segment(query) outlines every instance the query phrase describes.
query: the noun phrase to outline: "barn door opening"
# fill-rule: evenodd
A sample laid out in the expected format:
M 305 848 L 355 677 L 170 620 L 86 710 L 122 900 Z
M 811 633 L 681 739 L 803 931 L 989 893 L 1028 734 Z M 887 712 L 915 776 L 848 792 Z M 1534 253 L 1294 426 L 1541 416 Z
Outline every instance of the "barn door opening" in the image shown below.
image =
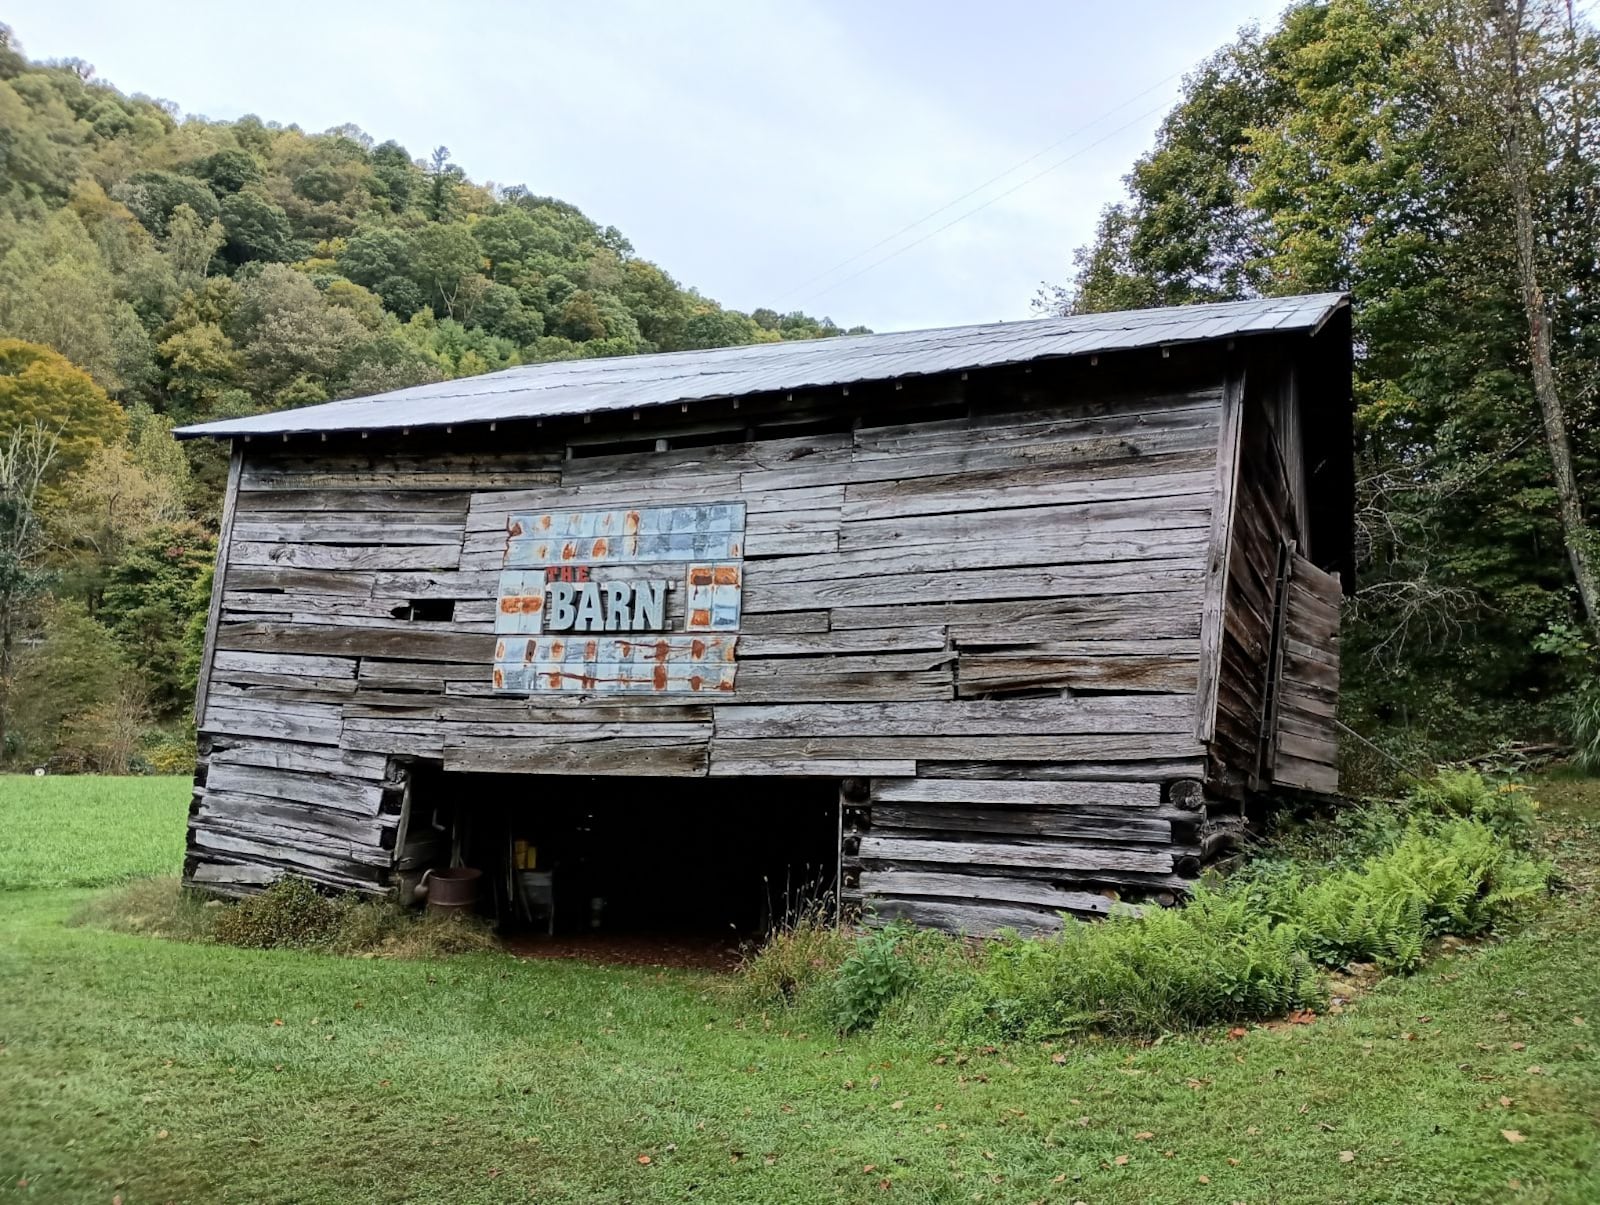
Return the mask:
M 586 777 L 441 773 L 413 788 L 420 809 L 433 794 L 445 802 L 459 862 L 485 871 L 480 911 L 493 916 L 503 933 L 539 939 L 715 940 L 735 944 L 756 938 L 807 910 L 830 910 L 837 895 L 839 863 L 839 783 L 833 779 L 738 779 Z

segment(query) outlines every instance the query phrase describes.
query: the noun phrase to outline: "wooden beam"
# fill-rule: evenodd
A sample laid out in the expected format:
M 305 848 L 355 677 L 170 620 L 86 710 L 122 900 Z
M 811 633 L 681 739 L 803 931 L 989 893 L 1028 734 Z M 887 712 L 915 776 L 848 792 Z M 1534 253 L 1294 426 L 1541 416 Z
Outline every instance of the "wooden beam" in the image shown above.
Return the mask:
M 216 643 L 243 462 L 243 444 L 235 440 L 232 444 L 217 543 L 212 592 L 199 669 L 193 719 L 198 723 L 204 715 L 216 648 Z

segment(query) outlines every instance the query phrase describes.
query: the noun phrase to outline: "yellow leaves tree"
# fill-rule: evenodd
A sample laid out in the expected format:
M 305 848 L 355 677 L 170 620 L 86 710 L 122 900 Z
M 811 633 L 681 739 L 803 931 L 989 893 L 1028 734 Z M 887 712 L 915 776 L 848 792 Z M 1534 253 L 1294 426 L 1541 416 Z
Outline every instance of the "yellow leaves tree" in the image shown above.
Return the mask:
M 22 340 L 0 339 L 0 436 L 37 425 L 55 436 L 57 446 L 47 485 L 55 485 L 83 467 L 97 450 L 109 444 L 120 444 L 127 435 L 127 415 L 90 376 L 52 348 Z

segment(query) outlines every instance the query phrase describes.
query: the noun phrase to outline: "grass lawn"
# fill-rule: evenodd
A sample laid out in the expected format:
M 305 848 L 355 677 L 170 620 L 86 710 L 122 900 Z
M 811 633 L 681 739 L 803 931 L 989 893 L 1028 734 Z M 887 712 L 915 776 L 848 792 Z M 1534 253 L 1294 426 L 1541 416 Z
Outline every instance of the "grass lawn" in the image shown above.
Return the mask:
M 81 776 L 0 776 L 0 890 L 41 887 L 100 886 L 136 877 L 176 874 L 182 865 L 187 808 L 192 788 L 192 777 L 108 778 Z
M 481 956 L 411 963 L 168 943 L 66 924 L 91 890 L 44 886 L 0 895 L 0 1198 L 50 1202 L 805 1202 L 1402 1202 L 1600 1200 L 1600 926 L 1595 869 L 1600 863 L 1600 784 L 1567 784 L 1552 840 L 1574 886 L 1522 933 L 1441 957 L 1414 978 L 1389 980 L 1345 1013 L 1306 1024 L 1171 1036 L 1154 1045 L 1084 1042 L 1055 1053 L 1037 1046 L 957 1053 L 891 1039 L 795 1032 L 791 1019 L 740 1015 L 724 980 L 704 975 Z M 33 834 L 0 843 L 0 882 L 80 879 L 99 881 L 171 866 L 186 799 L 173 785 L 138 780 L 50 780 L 49 823 L 5 793 L 0 818 Z M 83 833 L 98 837 L 93 856 L 76 851 Z

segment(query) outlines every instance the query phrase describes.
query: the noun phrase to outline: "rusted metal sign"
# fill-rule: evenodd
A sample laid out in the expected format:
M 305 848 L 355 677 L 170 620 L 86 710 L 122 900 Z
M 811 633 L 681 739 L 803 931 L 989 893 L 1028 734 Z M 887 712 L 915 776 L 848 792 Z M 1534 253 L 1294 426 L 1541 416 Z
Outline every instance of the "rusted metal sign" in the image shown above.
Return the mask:
M 499 591 L 494 689 L 503 693 L 732 691 L 741 603 L 745 511 L 743 502 L 511 515 Z

